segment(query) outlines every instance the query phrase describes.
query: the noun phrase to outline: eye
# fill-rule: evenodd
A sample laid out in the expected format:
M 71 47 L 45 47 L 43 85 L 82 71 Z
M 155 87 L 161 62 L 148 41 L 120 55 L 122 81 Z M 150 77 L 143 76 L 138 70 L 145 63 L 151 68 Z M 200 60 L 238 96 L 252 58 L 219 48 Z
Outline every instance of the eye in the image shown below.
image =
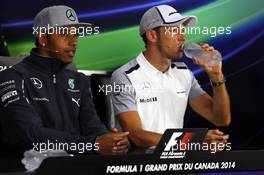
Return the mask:
M 184 33 L 185 29 L 186 28 L 181 28 L 180 32 L 183 33 Z

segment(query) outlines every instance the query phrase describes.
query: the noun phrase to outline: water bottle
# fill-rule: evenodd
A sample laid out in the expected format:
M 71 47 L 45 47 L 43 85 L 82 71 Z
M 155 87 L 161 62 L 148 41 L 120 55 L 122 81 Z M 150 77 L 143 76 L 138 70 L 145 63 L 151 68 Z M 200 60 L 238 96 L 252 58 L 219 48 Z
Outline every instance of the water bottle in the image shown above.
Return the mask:
M 195 43 L 191 43 L 186 45 L 185 45 L 183 49 L 186 56 L 186 57 L 190 58 L 195 57 L 200 60 L 207 62 L 208 62 L 208 65 L 214 67 L 212 66 L 217 66 L 218 62 L 222 59 L 222 57 L 219 51 L 215 50 L 213 51 L 207 51 L 207 52 L 202 49 L 201 46 Z

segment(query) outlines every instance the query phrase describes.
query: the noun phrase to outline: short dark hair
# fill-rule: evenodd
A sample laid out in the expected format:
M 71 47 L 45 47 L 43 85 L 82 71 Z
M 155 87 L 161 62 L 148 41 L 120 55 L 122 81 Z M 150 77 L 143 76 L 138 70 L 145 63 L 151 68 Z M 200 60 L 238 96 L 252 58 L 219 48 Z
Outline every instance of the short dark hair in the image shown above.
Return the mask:
M 142 34 L 144 35 L 141 35 L 143 41 L 146 47 L 147 41 L 146 33 Z
M 146 33 L 145 33 L 141 35 L 143 41 L 145 45 L 146 48 L 147 44 L 147 40 Z M 157 35 L 160 35 L 160 29 L 159 31 L 160 27 L 156 27 L 156 28 L 151 29 L 154 30 L 159 34 Z
M 35 46 L 38 47 L 40 46 L 40 44 L 37 37 L 35 37 Z

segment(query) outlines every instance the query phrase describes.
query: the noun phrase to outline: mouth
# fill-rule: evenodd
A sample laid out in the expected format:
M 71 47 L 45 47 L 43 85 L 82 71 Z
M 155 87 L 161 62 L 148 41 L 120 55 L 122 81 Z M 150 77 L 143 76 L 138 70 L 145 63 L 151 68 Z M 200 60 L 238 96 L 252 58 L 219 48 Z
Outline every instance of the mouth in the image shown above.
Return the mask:
M 178 46 L 179 51 L 183 52 L 184 46 L 184 44 L 182 44 Z

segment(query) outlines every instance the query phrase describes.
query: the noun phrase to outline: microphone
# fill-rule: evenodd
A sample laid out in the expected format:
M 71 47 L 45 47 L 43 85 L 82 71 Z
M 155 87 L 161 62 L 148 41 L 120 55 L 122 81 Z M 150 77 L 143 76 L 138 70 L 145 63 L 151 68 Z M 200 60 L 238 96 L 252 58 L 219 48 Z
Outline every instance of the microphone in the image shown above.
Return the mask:
M 43 47 L 37 47 L 35 48 L 42 49 L 55 53 L 61 53 L 57 50 L 53 49 L 42 46 Z

